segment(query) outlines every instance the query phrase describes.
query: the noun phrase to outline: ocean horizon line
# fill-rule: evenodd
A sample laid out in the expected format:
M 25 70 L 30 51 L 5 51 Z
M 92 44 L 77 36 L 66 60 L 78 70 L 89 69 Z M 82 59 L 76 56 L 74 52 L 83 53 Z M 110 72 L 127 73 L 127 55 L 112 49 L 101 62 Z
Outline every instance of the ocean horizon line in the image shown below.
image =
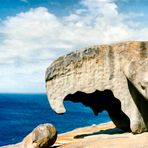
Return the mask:
M 0 96 L 1 95 L 5 94 L 10 95 L 8 94 L 12 95 L 10 94 L 18 95 L 16 94 L 21 95 L 26 95 L 24 94 L 33 95 L 46 95 L 46 92 L 40 92 L 42 93 L 38 92 L 40 93 L 34 92 L 30 93 L 32 92 L 0 92 Z

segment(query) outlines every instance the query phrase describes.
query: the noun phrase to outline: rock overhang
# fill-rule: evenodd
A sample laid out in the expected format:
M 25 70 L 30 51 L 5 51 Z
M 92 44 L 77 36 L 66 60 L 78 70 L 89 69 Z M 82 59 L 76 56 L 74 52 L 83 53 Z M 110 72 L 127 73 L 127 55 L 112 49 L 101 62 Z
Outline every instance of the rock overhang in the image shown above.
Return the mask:
M 91 93 L 97 90 L 102 91 L 106 89 L 110 89 L 114 94 L 116 98 L 121 99 L 122 109 L 125 110 L 127 104 L 133 102 L 129 91 L 128 86 L 127 79 L 129 79 L 135 86 L 144 97 L 147 98 L 147 92 L 142 89 L 144 87 L 148 88 L 147 84 L 145 83 L 147 79 L 148 53 L 148 42 L 139 42 L 133 41 L 135 42 L 127 42 L 109 45 L 104 45 L 96 46 L 84 49 L 78 50 L 67 55 L 61 57 L 56 60 L 47 68 L 46 73 L 46 88 L 48 96 L 49 101 L 52 109 L 57 113 L 65 113 L 66 110 L 63 104 L 64 98 L 69 94 L 73 94 L 79 91 L 87 93 Z M 136 69 L 137 70 L 133 71 L 133 75 L 130 74 L 131 66 L 134 62 Z M 124 112 L 130 117 L 132 113 L 129 110 Z M 139 70 L 143 71 L 145 76 L 143 77 L 141 73 L 139 75 Z M 138 84 L 140 80 L 141 82 L 142 87 Z M 121 92 L 125 90 L 125 92 Z M 136 107 L 132 104 L 132 106 Z

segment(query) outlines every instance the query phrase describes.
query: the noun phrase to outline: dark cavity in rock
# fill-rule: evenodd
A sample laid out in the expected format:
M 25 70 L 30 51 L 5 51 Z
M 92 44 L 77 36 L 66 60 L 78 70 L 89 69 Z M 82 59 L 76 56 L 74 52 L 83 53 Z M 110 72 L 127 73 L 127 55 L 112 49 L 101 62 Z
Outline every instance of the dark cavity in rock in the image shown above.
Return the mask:
M 72 94 L 67 95 L 64 101 L 71 101 L 75 103 L 81 103 L 85 106 L 91 108 L 94 113 L 96 116 L 101 112 L 104 110 L 106 110 L 108 113 L 110 117 L 116 126 L 116 127 L 128 132 L 131 131 L 130 126 L 130 121 L 128 117 L 121 109 L 121 101 L 120 103 L 119 99 L 115 98 L 112 92 L 113 91 L 107 90 L 102 91 L 96 90 L 95 92 L 87 94 L 88 93 L 81 92 L 79 91 L 73 94 Z

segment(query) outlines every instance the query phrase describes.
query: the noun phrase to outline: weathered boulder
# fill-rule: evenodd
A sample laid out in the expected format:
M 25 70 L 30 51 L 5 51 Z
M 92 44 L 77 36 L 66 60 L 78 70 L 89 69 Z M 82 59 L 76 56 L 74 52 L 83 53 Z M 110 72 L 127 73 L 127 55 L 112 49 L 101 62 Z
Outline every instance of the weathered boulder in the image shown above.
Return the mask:
M 114 97 L 120 101 L 121 105 L 121 109 L 124 114 L 129 118 L 130 122 L 130 128 L 133 133 L 140 133 L 148 130 L 148 42 L 139 42 L 136 41 L 132 42 L 125 42 L 116 44 L 95 46 L 88 48 L 79 50 L 66 55 L 59 58 L 55 61 L 47 68 L 46 75 L 46 86 L 48 97 L 48 99 L 52 109 L 57 113 L 61 114 L 65 112 L 66 110 L 63 104 L 64 99 L 69 95 L 74 95 L 78 92 L 87 93 L 88 95 L 93 93 L 97 90 L 100 91 L 109 90 L 113 93 Z M 120 113 L 115 118 L 112 114 L 111 118 L 118 120 Z M 115 122 L 121 127 L 120 126 L 120 121 Z M 123 120 L 121 124 L 125 123 Z
M 42 124 L 38 126 L 29 134 L 29 135 L 25 137 L 22 143 L 22 148 L 48 148 L 54 144 L 57 138 L 57 132 L 55 127 L 51 124 Z
M 57 138 L 57 132 L 55 127 L 51 124 L 45 123 L 47 124 L 42 124 L 38 125 L 35 129 L 24 138 L 22 142 L 16 144 L 3 146 L 0 148 L 48 148 L 54 144 Z

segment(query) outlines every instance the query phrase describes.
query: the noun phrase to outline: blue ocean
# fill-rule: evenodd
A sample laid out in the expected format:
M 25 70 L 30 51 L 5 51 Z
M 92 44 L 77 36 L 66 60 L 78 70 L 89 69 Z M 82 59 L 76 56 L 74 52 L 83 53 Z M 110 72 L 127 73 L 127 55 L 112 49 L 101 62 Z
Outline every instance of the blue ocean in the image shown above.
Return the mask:
M 65 106 L 67 110 L 67 112 L 63 115 L 58 115 L 52 111 L 49 105 L 46 94 L 0 94 L 0 146 L 9 144 L 13 144 L 19 142 L 38 125 L 44 123 L 51 123 L 55 126 L 58 131 L 58 133 L 61 133 L 69 131 L 79 127 L 90 126 L 88 125 L 103 123 L 109 121 L 110 121 L 110 119 L 108 115 L 105 111 L 100 114 L 99 116 L 95 116 L 92 111 L 88 108 L 85 107 L 81 104 L 69 102 L 65 102 Z

